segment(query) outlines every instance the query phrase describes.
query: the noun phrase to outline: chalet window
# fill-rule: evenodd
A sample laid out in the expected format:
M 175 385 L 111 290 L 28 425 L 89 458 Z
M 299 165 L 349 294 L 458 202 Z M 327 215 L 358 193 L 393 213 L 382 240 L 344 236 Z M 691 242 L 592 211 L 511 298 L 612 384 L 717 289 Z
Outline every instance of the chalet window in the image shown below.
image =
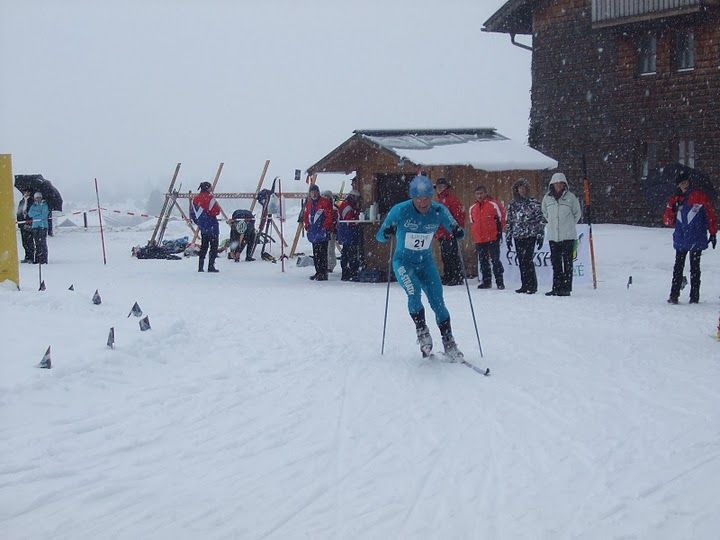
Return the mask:
M 643 75 L 648 74 L 656 74 L 657 39 L 654 34 L 644 34 L 640 39 L 638 50 L 638 64 L 639 74 Z
M 676 45 L 676 64 L 677 70 L 691 70 L 695 68 L 694 37 L 693 30 L 685 30 L 677 32 Z
M 649 142 L 643 142 L 640 149 L 641 165 L 641 176 L 643 179 L 647 177 L 650 170 L 657 166 L 657 153 L 658 147 L 657 143 Z
M 678 140 L 678 162 L 689 167 L 695 167 L 695 145 L 693 140 Z

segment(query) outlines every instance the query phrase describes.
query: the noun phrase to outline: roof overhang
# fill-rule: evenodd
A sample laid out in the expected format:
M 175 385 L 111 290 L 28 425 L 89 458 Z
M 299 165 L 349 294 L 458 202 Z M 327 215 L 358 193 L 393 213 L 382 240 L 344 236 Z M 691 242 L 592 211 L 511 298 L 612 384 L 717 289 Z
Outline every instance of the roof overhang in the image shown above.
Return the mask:
M 493 128 L 465 128 L 467 129 L 421 130 L 358 130 L 348 139 L 308 169 L 308 174 L 327 173 L 348 173 L 357 169 L 357 164 L 367 160 L 372 153 L 383 153 L 390 157 L 402 167 L 413 166 L 467 166 L 484 171 L 527 170 L 545 170 L 557 168 L 557 161 L 523 144 L 512 141 L 500 134 Z
M 505 33 L 513 35 L 522 34 L 533 35 L 533 11 L 536 1 L 534 0 L 509 0 L 504 4 L 484 23 L 482 30 L 486 32 L 490 32 Z

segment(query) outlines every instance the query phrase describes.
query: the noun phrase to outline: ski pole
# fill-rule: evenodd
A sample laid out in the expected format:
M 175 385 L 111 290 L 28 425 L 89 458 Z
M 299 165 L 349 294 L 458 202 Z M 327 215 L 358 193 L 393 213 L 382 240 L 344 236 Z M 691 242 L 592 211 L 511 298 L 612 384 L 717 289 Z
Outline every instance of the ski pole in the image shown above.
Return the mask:
M 384 347 L 386 332 L 387 317 L 389 301 L 389 294 L 391 277 L 392 263 L 392 259 L 394 248 L 394 235 L 391 239 L 388 259 L 387 280 L 386 294 L 385 309 L 383 326 L 383 330 L 381 350 L 381 355 L 385 354 L 384 353 Z
M 582 159 L 583 185 L 585 207 L 586 219 L 589 230 L 589 243 L 591 259 L 593 289 L 597 289 L 597 281 L 595 257 L 592 228 L 591 211 L 591 204 L 589 182 L 587 171 L 586 158 L 584 153 Z
M 466 288 L 471 311 L 474 326 L 478 344 L 481 358 L 484 357 L 475 314 L 467 278 L 464 261 L 464 257 L 460 245 L 456 238 L 457 249 L 461 265 L 461 270 Z

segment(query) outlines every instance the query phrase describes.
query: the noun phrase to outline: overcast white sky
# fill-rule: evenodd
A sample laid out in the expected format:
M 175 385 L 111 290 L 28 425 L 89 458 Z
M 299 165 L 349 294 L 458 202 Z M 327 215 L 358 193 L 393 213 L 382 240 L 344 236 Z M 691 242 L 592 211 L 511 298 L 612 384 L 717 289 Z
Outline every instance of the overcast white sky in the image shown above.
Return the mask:
M 305 169 L 350 136 L 354 129 L 474 127 L 490 126 L 523 143 L 527 136 L 531 53 L 511 45 L 508 36 L 481 32 L 482 24 L 505 0 L 362 0 L 358 2 L 331 0 L 127 0 L 123 1 L 43 0 L 0 0 L 0 153 L 12 153 L 15 174 L 40 173 L 52 180 L 68 200 L 93 193 L 92 179 L 97 176 L 106 199 L 119 198 L 124 192 L 146 193 L 155 187 L 165 189 L 177 162 L 183 162 L 179 179 L 186 190 L 213 176 L 220 160 L 226 163 L 219 187 L 223 190 L 253 190 L 265 159 L 271 159 L 269 178 L 279 175 L 290 182 L 294 168 Z

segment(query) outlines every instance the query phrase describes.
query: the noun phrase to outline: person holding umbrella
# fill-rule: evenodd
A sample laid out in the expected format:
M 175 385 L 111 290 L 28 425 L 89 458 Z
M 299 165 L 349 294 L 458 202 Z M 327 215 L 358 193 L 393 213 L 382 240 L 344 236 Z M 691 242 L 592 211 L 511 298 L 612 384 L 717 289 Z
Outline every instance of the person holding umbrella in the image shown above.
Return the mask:
M 33 199 L 33 203 L 27 212 L 28 216 L 31 220 L 31 229 L 35 245 L 35 251 L 34 264 L 48 264 L 48 256 L 47 239 L 49 210 L 48 205 L 43 199 L 41 192 L 35 192 Z
M 699 304 L 700 277 L 700 261 L 703 250 L 707 249 L 709 244 L 716 249 L 717 219 L 711 200 L 702 189 L 691 188 L 689 175 L 683 172 L 676 177 L 677 192 L 669 198 L 663 216 L 663 221 L 666 226 L 674 226 L 673 244 L 676 254 L 671 283 L 670 295 L 667 301 L 671 304 L 678 304 L 686 257 L 690 254 L 690 295 L 689 304 Z

